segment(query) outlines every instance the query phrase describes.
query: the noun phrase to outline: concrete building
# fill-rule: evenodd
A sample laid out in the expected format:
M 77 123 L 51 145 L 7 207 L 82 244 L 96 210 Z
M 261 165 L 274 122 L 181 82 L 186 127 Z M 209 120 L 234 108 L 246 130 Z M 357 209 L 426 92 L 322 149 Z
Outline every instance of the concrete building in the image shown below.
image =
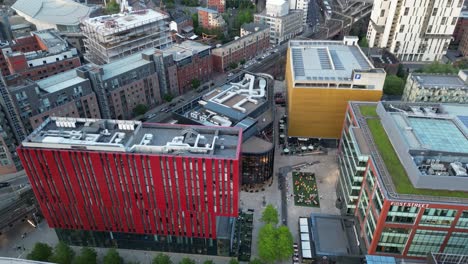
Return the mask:
M 468 176 L 467 172 L 468 154 L 468 107 L 459 105 L 448 105 L 432 103 L 372 102 L 350 102 L 343 123 L 343 129 L 338 154 L 340 176 L 337 188 L 338 200 L 342 207 L 342 213 L 354 215 L 359 223 L 356 227 L 358 236 L 364 240 L 367 250 L 367 254 L 392 256 L 410 259 L 426 259 L 428 252 L 454 254 L 468 253 Z
M 81 34 L 80 25 L 81 20 L 89 17 L 94 9 L 87 6 L 71 0 L 36 0 L 32 1 L 28 0 L 17 0 L 13 6 L 12 4 L 12 9 L 16 11 L 17 14 L 23 17 L 28 21 L 36 26 L 37 30 L 55 29 L 65 36 L 72 46 L 73 46 L 82 52 L 83 44 L 83 35 Z
M 287 100 L 288 136 L 333 139 L 339 139 L 348 101 L 358 100 L 377 101 L 381 99 L 386 72 L 379 68 L 375 68 L 363 53 L 357 44 L 358 37 L 345 37 L 343 41 L 318 41 L 290 40 L 287 53 L 286 70 Z
M 153 48 L 164 48 L 170 46 L 172 42 L 167 19 L 168 15 L 149 9 L 135 11 L 108 16 L 103 16 L 86 19 L 82 21 L 82 30 L 85 37 L 84 43 L 86 50 L 85 59 L 99 65 L 105 64 L 146 49 Z
M 270 16 L 265 13 L 259 14 L 254 14 L 254 22 L 268 25 L 270 28 L 270 44 L 277 45 L 282 43 L 288 40 L 293 38 L 298 35 L 303 31 L 303 25 L 302 21 L 303 15 L 303 10 L 290 10 L 289 13 L 283 16 Z
M 75 117 L 100 118 L 100 110 L 98 104 L 96 95 L 89 79 L 83 78 L 78 75 L 76 70 L 72 70 L 35 82 L 26 79 L 20 84 L 8 88 L 15 106 L 19 113 L 27 134 L 31 132 L 41 124 L 50 116 Z
M 7 84 L 12 84 L 25 78 L 36 80 L 46 78 L 55 74 L 69 70 L 80 66 L 81 64 L 76 48 L 71 47 L 59 34 L 57 30 L 47 30 L 32 32 L 30 36 L 16 39 L 0 47 L 0 63 L 2 74 L 7 78 Z
M 213 59 L 211 53 L 211 46 L 206 45 L 193 41 L 187 40 L 178 44 L 174 44 L 172 47 L 162 50 L 164 56 L 170 56 L 176 68 L 178 91 L 171 94 L 176 95 L 180 95 L 192 90 L 192 80 L 198 80 L 202 83 L 209 81 L 213 71 Z M 172 64 L 166 65 L 166 67 L 171 65 Z
M 460 103 L 464 104 L 468 103 L 468 85 L 467 78 L 468 72 L 461 70 L 458 75 L 452 74 L 435 74 L 411 73 L 408 77 L 403 94 L 402 101 L 411 102 L 424 102 L 447 103 Z
M 307 24 L 309 5 L 310 0 L 290 0 L 289 3 L 289 9 L 294 10 L 303 10 L 303 24 L 305 25 Z
M 282 0 L 270 0 L 266 1 L 266 8 L 265 6 L 267 16 L 276 17 L 281 17 L 287 15 L 289 11 L 289 8 L 288 1 Z
M 229 67 L 231 63 L 237 63 L 237 64 L 243 60 L 245 61 L 265 52 L 269 48 L 270 38 L 269 28 L 266 24 L 251 23 L 241 26 L 241 37 L 236 39 L 217 48 L 213 49 L 212 53 L 213 55 L 213 66 L 215 71 L 224 72 Z
M 391 1 L 383 0 L 376 0 L 374 2 L 368 29 L 367 36 L 370 47 L 374 47 L 387 48 L 390 52 L 394 54 L 402 61 L 438 61 L 445 55 L 451 40 L 464 0 L 449 0 L 405 1 L 395 0 Z
M 170 30 L 179 33 L 179 34 L 184 33 L 188 33 L 192 31 L 193 31 L 193 21 L 191 17 L 187 15 L 183 12 L 179 10 L 175 10 L 177 11 L 171 12 L 171 16 L 172 20 L 169 24 Z
M 224 13 L 225 11 L 226 1 L 224 0 L 207 0 L 207 7 L 211 9 L 217 10 L 220 13 Z
M 236 253 L 239 241 L 232 238 L 241 231 L 236 228 L 236 219 L 239 213 L 240 147 L 242 140 L 242 130 L 238 128 L 212 127 L 147 123 L 131 120 L 114 120 L 50 117 L 24 140 L 18 151 L 45 219 L 51 228 L 55 228 L 58 238 L 68 244 L 85 246 L 179 252 L 197 254 L 231 256 Z
M 215 88 L 189 101 L 174 111 L 172 117 L 181 124 L 194 124 L 212 127 L 233 127 L 242 128 L 242 169 L 241 173 L 242 181 L 242 188 L 246 190 L 259 190 L 267 184 L 271 184 L 273 179 L 274 144 L 273 129 L 274 113 L 273 90 L 274 81 L 272 76 L 264 74 L 245 74 L 242 78 Z
M 199 7 L 197 8 L 198 14 L 198 18 L 199 26 L 206 29 L 223 29 L 226 25 L 226 23 L 223 18 L 222 15 L 215 10 L 207 8 Z

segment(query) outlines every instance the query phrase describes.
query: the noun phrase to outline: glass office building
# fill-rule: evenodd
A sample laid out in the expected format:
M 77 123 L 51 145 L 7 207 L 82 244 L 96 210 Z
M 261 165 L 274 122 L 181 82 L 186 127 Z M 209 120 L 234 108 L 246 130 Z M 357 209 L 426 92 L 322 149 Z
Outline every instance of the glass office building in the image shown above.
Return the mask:
M 468 144 L 468 124 L 465 117 L 468 116 L 468 106 L 458 106 L 438 104 L 424 104 L 389 102 L 372 103 L 350 102 L 344 122 L 338 154 L 340 177 L 337 190 L 343 214 L 354 215 L 358 220 L 358 233 L 366 243 L 368 254 L 385 255 L 413 259 L 425 259 L 429 252 L 453 254 L 468 254 L 468 148 L 462 147 Z

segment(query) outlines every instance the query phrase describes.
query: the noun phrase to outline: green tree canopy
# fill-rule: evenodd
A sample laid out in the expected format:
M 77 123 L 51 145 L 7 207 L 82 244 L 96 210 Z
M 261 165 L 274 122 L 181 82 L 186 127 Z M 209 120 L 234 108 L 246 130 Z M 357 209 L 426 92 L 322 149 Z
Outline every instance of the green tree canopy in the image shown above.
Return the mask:
M 119 254 L 115 248 L 110 248 L 107 252 L 103 259 L 103 263 L 106 264 L 123 264 L 123 259 Z
M 262 213 L 262 217 L 259 220 L 267 224 L 271 224 L 275 227 L 278 223 L 279 222 L 278 217 L 278 213 L 276 209 L 270 204 L 268 204 Z
M 429 73 L 439 73 L 443 74 L 454 73 L 458 73 L 458 69 L 453 66 L 449 64 L 443 64 L 438 62 L 434 62 L 430 64 L 425 66 L 421 69 L 416 71 L 416 72 Z
M 260 229 L 259 233 L 258 248 L 259 257 L 266 263 L 272 263 L 276 261 L 286 260 L 292 256 L 293 252 L 293 240 L 292 235 L 287 226 L 280 226 L 279 228 L 275 228 L 272 224 L 268 223 Z
M 120 12 L 120 7 L 116 0 L 110 0 L 107 4 L 104 12 L 109 15 L 111 14 L 115 14 Z
M 146 105 L 142 104 L 138 104 L 133 110 L 133 112 L 137 115 L 143 115 L 148 111 L 148 107 Z
M 237 259 L 233 258 L 229 261 L 229 264 L 239 264 L 239 261 Z
M 96 264 L 97 262 L 97 254 L 95 250 L 91 248 L 85 247 L 84 246 L 81 250 L 80 255 L 78 255 L 75 259 L 74 264 Z
M 73 250 L 66 244 L 65 243 L 60 241 L 55 247 L 53 253 L 54 254 L 50 257 L 50 261 L 60 264 L 71 264 L 75 254 Z
M 196 89 L 199 88 L 201 84 L 200 80 L 196 79 L 192 79 L 191 83 L 192 89 Z
M 215 263 L 211 260 L 207 260 L 202 263 L 204 264 L 213 264 Z
M 165 94 L 163 97 L 163 100 L 167 102 L 171 102 L 173 99 L 174 98 L 172 94 L 168 93 L 169 94 Z
M 161 253 L 160 253 L 154 257 L 152 261 L 152 264 L 171 264 L 173 263 L 171 259 L 168 255 Z
M 33 250 L 27 255 L 27 259 L 31 260 L 40 261 L 48 261 L 52 254 L 52 249 L 48 244 L 37 242 L 34 246 Z
M 263 264 L 263 263 L 260 259 L 256 258 L 252 260 L 248 263 L 251 264 Z
M 234 62 L 232 62 L 229 64 L 229 68 L 234 69 L 236 69 L 238 66 L 238 64 Z
M 384 84 L 383 93 L 389 95 L 402 95 L 403 93 L 405 82 L 404 80 L 395 75 L 387 75 Z
M 196 264 L 195 261 L 189 258 L 186 257 L 182 259 L 179 263 L 180 264 Z
M 360 47 L 366 48 L 369 47 L 367 38 L 365 37 L 361 37 L 358 43 Z

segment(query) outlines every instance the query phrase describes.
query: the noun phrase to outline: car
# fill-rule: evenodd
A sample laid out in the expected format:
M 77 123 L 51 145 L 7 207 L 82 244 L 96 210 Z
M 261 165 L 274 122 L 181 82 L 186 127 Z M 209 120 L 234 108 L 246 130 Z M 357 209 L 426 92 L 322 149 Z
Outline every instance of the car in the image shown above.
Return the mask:
M 231 72 L 226 76 L 230 77 L 233 76 L 233 73 Z
M 278 53 L 278 49 L 274 49 L 275 54 L 277 51 Z
M 171 103 L 170 102 L 169 107 L 173 107 L 176 106 L 176 103 Z
M 156 116 L 156 113 L 153 113 L 145 116 L 146 119 L 150 119 Z
M 161 108 L 160 111 L 161 112 L 165 112 L 167 109 L 167 107 L 163 107 L 165 108 Z
M 0 182 L 0 188 L 2 188 L 10 186 L 10 183 L 6 182 Z

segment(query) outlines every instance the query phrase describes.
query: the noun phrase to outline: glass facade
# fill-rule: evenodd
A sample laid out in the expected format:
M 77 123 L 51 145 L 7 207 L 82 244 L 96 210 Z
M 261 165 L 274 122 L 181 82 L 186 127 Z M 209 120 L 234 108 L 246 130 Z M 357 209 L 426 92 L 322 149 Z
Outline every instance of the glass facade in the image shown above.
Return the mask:
M 420 230 L 416 230 L 416 232 L 411 243 L 409 250 L 407 254 L 409 256 L 425 257 L 430 252 L 439 252 L 442 244 L 447 234 L 447 231 Z
M 424 210 L 423 215 L 419 224 L 419 225 L 426 226 L 450 227 L 454 219 L 456 212 L 456 210 L 441 209 L 433 208 L 428 208 Z
M 348 112 L 346 115 L 345 128 L 343 131 L 340 146 L 340 151 L 338 159 L 340 171 L 340 178 L 338 186 L 338 192 L 340 193 L 345 205 L 343 209 L 347 214 L 353 214 L 356 207 L 356 201 L 359 195 L 366 167 L 368 156 L 361 154 L 359 148 L 356 143 L 354 136 L 349 128 L 351 124 L 351 119 Z
M 404 250 L 406 244 L 408 240 L 411 229 L 399 228 L 393 228 L 385 227 L 382 232 L 377 246 L 376 251 L 380 253 L 391 253 L 402 254 Z
M 250 189 L 262 186 L 266 183 L 272 180 L 273 172 L 274 152 L 274 148 L 271 148 L 270 150 L 264 153 L 242 153 L 242 188 L 246 189 Z
M 446 246 L 444 250 L 444 253 L 458 254 L 468 254 L 468 232 L 453 232 L 450 237 Z
M 419 207 L 401 206 L 394 206 L 392 205 L 389 210 L 386 220 L 387 223 L 395 223 L 412 224 L 414 223 L 417 217 L 419 211 Z
M 456 225 L 456 228 L 468 229 L 468 210 L 464 210 L 466 211 L 463 211 Z

